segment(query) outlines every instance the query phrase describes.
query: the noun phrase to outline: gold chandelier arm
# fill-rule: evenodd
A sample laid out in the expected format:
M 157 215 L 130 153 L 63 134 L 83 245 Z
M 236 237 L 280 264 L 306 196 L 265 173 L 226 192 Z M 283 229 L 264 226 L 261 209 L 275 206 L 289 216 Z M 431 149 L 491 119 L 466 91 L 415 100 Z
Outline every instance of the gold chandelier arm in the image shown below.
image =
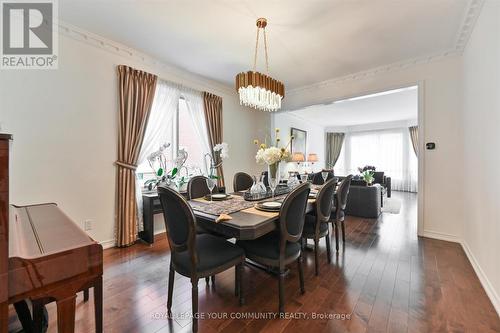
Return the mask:
M 257 29 L 256 42 L 255 46 L 254 61 L 253 71 L 255 72 L 256 70 L 257 61 L 258 47 L 259 40 L 260 28 L 258 27 Z
M 269 76 L 269 69 L 268 56 L 267 39 L 266 30 L 264 27 L 263 30 L 264 42 L 265 52 L 266 70 L 266 71 Z

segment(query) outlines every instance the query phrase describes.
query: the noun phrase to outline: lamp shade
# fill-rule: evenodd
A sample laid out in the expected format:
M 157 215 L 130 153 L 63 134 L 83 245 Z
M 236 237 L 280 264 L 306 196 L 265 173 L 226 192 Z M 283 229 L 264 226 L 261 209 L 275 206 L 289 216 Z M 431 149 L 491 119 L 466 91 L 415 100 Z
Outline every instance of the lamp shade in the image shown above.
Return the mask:
M 310 153 L 312 154 L 308 154 L 307 162 L 311 162 L 313 163 L 318 162 L 318 155 L 314 153 Z
M 298 163 L 303 162 L 305 161 L 305 157 L 303 153 L 299 152 L 295 152 L 297 153 L 293 153 L 292 158 L 292 162 L 296 162 Z

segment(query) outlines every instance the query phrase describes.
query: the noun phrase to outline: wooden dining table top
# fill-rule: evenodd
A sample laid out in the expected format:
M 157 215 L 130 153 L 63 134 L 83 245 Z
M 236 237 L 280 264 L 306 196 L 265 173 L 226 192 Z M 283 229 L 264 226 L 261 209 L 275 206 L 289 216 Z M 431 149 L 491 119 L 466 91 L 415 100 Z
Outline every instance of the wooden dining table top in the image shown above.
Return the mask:
M 233 213 L 228 214 L 232 219 L 217 222 L 219 216 L 205 212 L 199 208 L 199 202 L 204 201 L 209 205 L 209 200 L 200 198 L 187 201 L 192 204 L 196 204 L 197 209 L 193 210 L 198 223 L 201 227 L 210 231 L 218 233 L 228 237 L 233 237 L 237 239 L 246 240 L 255 239 L 278 228 L 277 222 L 279 218 L 279 212 L 275 212 L 261 211 L 254 207 L 246 208 Z M 314 208 L 316 199 L 309 197 L 307 205 L 306 212 L 311 212 Z M 242 196 L 244 192 L 231 193 L 232 196 Z M 284 199 L 285 195 L 276 199 L 278 200 Z M 264 202 L 270 199 L 265 199 Z M 255 201 L 257 204 L 259 201 Z

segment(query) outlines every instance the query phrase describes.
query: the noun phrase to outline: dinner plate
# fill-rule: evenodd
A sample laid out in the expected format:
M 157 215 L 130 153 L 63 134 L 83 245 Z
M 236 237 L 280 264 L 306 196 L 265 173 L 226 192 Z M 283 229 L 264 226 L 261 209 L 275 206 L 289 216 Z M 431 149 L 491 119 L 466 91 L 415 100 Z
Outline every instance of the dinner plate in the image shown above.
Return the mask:
M 282 202 L 270 201 L 268 202 L 261 202 L 256 204 L 255 207 L 256 209 L 264 211 L 273 212 L 279 212 L 281 208 Z
M 206 201 L 211 199 L 216 201 L 219 200 L 225 200 L 230 198 L 231 196 L 228 194 L 220 193 L 216 193 L 216 194 L 209 195 L 211 194 L 205 196 Z
M 261 205 L 262 207 L 270 209 L 276 209 L 280 208 L 282 204 L 281 202 L 271 201 L 269 202 L 263 202 Z

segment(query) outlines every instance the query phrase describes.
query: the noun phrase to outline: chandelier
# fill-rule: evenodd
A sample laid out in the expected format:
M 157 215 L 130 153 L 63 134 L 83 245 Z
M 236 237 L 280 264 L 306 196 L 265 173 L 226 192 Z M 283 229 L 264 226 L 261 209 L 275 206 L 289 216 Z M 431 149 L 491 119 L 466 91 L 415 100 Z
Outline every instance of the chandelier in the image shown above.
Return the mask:
M 257 27 L 257 33 L 254 57 L 254 63 L 253 70 L 236 74 L 236 89 L 239 94 L 240 104 L 264 111 L 278 111 L 281 107 L 281 101 L 284 97 L 285 88 L 283 83 L 269 76 L 269 70 L 267 46 L 267 40 L 265 27 L 267 26 L 267 20 L 264 18 L 259 18 L 256 23 Z M 266 75 L 256 71 L 257 58 L 259 42 L 259 37 L 261 28 L 263 31 L 264 44 L 266 67 Z

